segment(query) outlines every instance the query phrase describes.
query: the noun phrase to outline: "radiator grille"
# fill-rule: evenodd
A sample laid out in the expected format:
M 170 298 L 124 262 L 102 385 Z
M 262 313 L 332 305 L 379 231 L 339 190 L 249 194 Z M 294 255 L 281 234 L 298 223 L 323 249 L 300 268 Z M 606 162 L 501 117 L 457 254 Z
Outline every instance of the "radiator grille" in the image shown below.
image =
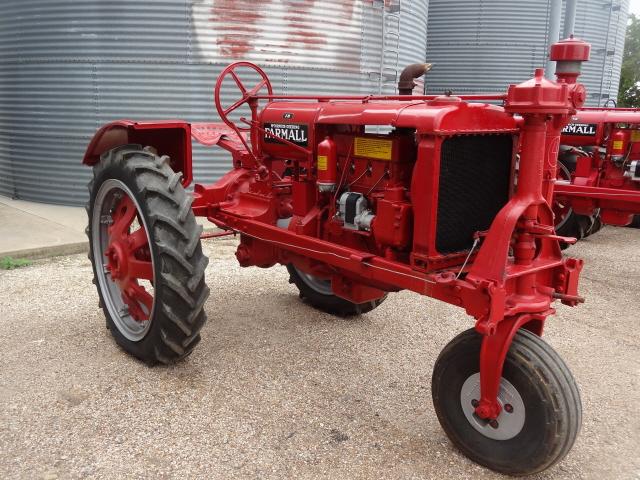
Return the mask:
M 512 135 L 468 135 L 451 137 L 443 142 L 441 152 L 436 240 L 436 248 L 439 253 L 451 253 L 469 249 L 473 242 L 473 233 L 488 229 L 495 216 L 508 200 L 511 169 L 512 149 Z

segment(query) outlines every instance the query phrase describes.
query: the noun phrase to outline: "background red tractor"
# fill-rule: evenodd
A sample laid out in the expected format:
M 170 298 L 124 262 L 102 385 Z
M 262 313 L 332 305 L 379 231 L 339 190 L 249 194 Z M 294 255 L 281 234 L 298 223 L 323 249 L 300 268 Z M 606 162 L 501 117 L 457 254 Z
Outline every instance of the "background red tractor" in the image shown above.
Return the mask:
M 180 121 L 156 122 L 118 121 L 102 127 L 90 143 L 84 161 L 95 173 L 90 189 L 88 232 L 96 284 L 108 326 L 121 348 L 149 363 L 171 363 L 188 355 L 199 341 L 208 289 L 203 278 L 207 262 L 200 245 L 202 230 L 194 217 L 203 216 L 228 233 L 240 235 L 236 256 L 241 266 L 285 265 L 304 299 L 316 308 L 338 315 L 362 314 L 379 306 L 388 293 L 406 289 L 464 308 L 475 320 L 475 327 L 456 336 L 437 359 L 432 378 L 432 396 L 438 418 L 448 436 L 466 456 L 483 465 L 509 474 L 528 474 L 546 469 L 564 457 L 573 445 L 581 424 L 581 401 L 575 381 L 561 358 L 540 337 L 555 300 L 574 307 L 582 300 L 577 291 L 582 262 L 562 255 L 551 206 L 561 130 L 585 100 L 585 88 L 576 82 L 581 63 L 589 58 L 589 45 L 572 38 L 553 45 L 550 58 L 557 61 L 557 82 L 549 81 L 538 68 L 533 78 L 500 94 L 467 96 L 274 96 L 269 79 L 259 67 L 246 62 L 233 63 L 222 72 L 215 86 L 215 103 L 223 124 L 191 124 Z M 184 190 L 191 180 L 191 137 L 206 145 L 222 147 L 230 152 L 232 169 L 213 185 L 195 185 L 192 195 Z M 220 93 L 224 83 L 237 89 L 239 100 L 223 106 Z M 418 77 L 428 66 L 406 70 Z M 504 108 L 482 102 L 504 100 Z
M 580 239 L 598 231 L 603 224 L 622 226 L 628 225 L 639 226 L 640 212 L 640 110 L 617 108 L 582 108 L 572 117 L 571 123 L 565 126 L 562 133 L 554 207 L 556 215 L 556 227 L 558 234 Z

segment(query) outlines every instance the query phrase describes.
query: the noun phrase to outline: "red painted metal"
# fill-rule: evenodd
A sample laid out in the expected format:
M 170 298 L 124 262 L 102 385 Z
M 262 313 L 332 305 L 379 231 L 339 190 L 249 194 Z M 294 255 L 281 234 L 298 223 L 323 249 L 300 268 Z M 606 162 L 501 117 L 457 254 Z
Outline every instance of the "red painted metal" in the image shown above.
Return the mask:
M 337 155 L 337 148 L 336 144 L 330 136 L 326 136 L 324 140 L 319 143 L 317 147 L 317 179 L 319 188 L 324 188 L 332 192 L 335 188 L 338 180 L 337 175 L 338 160 Z
M 634 215 L 640 214 L 640 182 L 632 179 L 625 173 L 631 163 L 640 159 L 640 109 L 594 108 L 584 108 L 571 118 L 571 126 L 563 132 L 561 140 L 562 145 L 574 147 L 570 152 L 577 155 L 576 167 L 569 181 L 559 176 L 555 189 L 555 197 L 560 204 L 570 207 L 577 213 L 585 215 L 594 215 L 598 210 L 603 223 L 615 225 L 628 225 L 632 220 Z M 559 216 L 563 212 L 556 212 Z
M 202 239 L 206 239 L 217 238 L 234 235 L 235 237 L 235 232 L 233 231 L 222 231 L 224 232 L 208 233 L 204 233 L 199 237 Z
M 239 140 L 243 143 L 245 150 L 250 152 L 258 166 L 263 166 L 261 161 L 255 156 L 258 151 L 256 146 L 258 136 L 255 128 L 239 127 L 229 119 L 229 115 L 245 104 L 249 105 L 253 121 L 256 117 L 257 101 L 254 97 L 262 90 L 266 88 L 269 95 L 273 93 L 271 84 L 267 75 L 261 68 L 249 62 L 236 62 L 226 67 L 221 73 L 218 78 L 214 90 L 214 102 L 218 113 L 223 122 L 235 131 Z M 231 76 L 242 97 L 231 105 L 226 107 L 222 105 L 221 96 L 221 91 L 224 81 L 227 76 Z M 256 85 L 248 89 L 242 81 L 238 72 L 242 68 L 247 69 L 256 73 L 261 79 Z M 255 145 L 251 151 L 243 132 L 251 132 L 251 145 Z
M 106 124 L 97 131 L 88 146 L 83 159 L 84 165 L 93 165 L 99 161 L 101 155 L 116 147 L 126 144 L 139 144 L 145 146 L 152 146 L 161 154 L 171 156 L 171 167 L 176 171 L 182 172 L 182 183 L 185 187 L 192 182 L 192 166 L 191 125 L 185 121 L 175 120 L 146 121 L 142 122 L 129 120 L 120 120 Z
M 226 68 L 216 85 L 216 103 L 225 124 L 193 124 L 191 134 L 203 144 L 221 146 L 233 154 L 233 168 L 213 185 L 195 185 L 193 210 L 226 231 L 241 234 L 236 257 L 242 266 L 268 267 L 278 263 L 291 265 L 322 278 L 330 279 L 335 295 L 357 303 L 378 298 L 384 293 L 406 289 L 459 306 L 476 319 L 476 330 L 484 336 L 480 360 L 481 398 L 476 412 L 483 418 L 495 419 L 501 409 L 496 399 L 505 355 L 517 328 L 525 328 L 541 335 L 545 319 L 555 311 L 551 305 L 557 299 L 573 307 L 582 300 L 577 291 L 582 261 L 562 257 L 549 204 L 553 191 L 560 130 L 584 100 L 584 87 L 560 71 L 559 82 L 548 81 L 538 69 L 533 79 L 510 87 L 507 93 L 462 97 L 442 96 L 340 96 L 336 97 L 257 95 L 258 88 L 269 85 L 265 75 L 251 91 L 232 75 L 241 63 Z M 472 136 L 489 140 L 499 135 L 512 139 L 510 195 L 486 231 L 476 231 L 474 247 L 452 252 L 439 250 L 437 241 L 439 184 L 443 146 L 448 140 Z M 366 228 L 349 227 L 336 202 L 346 192 L 365 198 L 372 218 Z M 220 86 L 224 75 L 233 76 L 243 97 L 225 110 L 220 103 Z M 231 108 L 246 102 L 252 109 L 248 139 L 227 116 Z M 555 54 L 558 62 L 580 62 L 587 45 L 580 42 Z M 323 153 L 335 154 L 335 164 L 327 159 L 332 174 L 324 178 Z M 394 127 L 392 133 L 380 135 L 367 129 L 376 126 Z M 322 180 L 337 184 L 334 191 L 318 187 Z M 504 100 L 504 107 L 474 101 Z M 517 151 L 520 155 L 516 186 L 514 165 Z
M 244 104 L 250 102 L 264 87 L 271 96 L 273 92 L 272 87 L 267 75 L 261 68 L 249 62 L 235 62 L 224 69 L 218 77 L 214 90 L 215 105 L 219 115 L 223 122 L 233 129 L 243 131 L 249 131 L 249 128 L 237 127 L 237 125 L 229 119 L 229 114 L 236 110 Z M 227 76 L 231 76 L 241 94 L 241 98 L 229 106 L 223 107 L 221 100 L 221 88 Z M 261 80 L 251 88 L 247 88 L 242 81 L 238 72 L 241 68 L 252 70 L 257 73 Z
M 254 98 L 261 100 L 305 100 L 320 101 L 351 100 L 357 102 L 366 102 L 385 100 L 391 101 L 400 100 L 407 100 L 409 96 L 413 100 L 433 100 L 440 97 L 440 95 L 370 95 L 299 95 L 294 94 L 290 95 L 259 95 Z M 458 95 L 457 98 L 467 101 L 498 101 L 507 99 L 505 94 L 481 93 L 477 94 Z
M 126 193 L 122 192 L 122 196 L 120 200 L 115 206 L 112 216 L 113 223 L 108 227 L 109 241 L 105 254 L 107 262 L 106 268 L 120 290 L 123 300 L 128 307 L 131 315 L 135 320 L 140 321 L 148 320 L 153 304 L 153 297 L 144 286 L 139 284 L 139 280 L 147 280 L 153 283 L 154 275 L 147 234 L 142 226 L 136 230 L 132 232 L 130 228 L 139 215 L 134 203 Z M 145 306 L 144 310 L 141 305 Z

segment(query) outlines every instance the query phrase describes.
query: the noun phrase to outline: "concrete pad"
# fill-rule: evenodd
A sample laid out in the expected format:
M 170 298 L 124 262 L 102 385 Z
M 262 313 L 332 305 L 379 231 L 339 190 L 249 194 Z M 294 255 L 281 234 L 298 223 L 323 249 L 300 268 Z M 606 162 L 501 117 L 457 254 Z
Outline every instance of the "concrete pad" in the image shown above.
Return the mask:
M 88 251 L 88 241 L 84 231 L 87 225 L 87 216 L 85 208 L 55 205 L 11 199 L 0 195 L 0 257 L 27 258 L 33 259 L 80 253 Z M 206 232 L 218 231 L 215 226 L 202 217 L 197 217 L 197 221 L 204 226 Z
M 0 204 L 43 219 L 83 234 L 87 223 L 87 215 L 84 207 L 77 207 L 65 206 L 19 200 L 14 200 L 7 197 L 0 196 Z
M 39 258 L 83 252 L 88 250 L 88 244 L 84 229 L 87 223 L 85 210 L 81 207 L 72 207 L 37 203 L 10 199 L 6 197 L 0 197 L 0 257 L 29 258 Z

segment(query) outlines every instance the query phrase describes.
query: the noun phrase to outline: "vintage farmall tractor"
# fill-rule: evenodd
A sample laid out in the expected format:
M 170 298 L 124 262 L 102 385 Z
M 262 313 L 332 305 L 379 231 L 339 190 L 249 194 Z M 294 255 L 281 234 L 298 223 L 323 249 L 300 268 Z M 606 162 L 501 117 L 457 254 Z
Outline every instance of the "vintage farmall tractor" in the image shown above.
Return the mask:
M 224 69 L 215 85 L 215 105 L 224 123 L 192 124 L 180 121 L 152 122 L 116 121 L 101 128 L 90 143 L 83 162 L 94 169 L 90 190 L 88 234 L 98 294 L 111 332 L 122 349 L 149 363 L 172 363 L 188 355 L 199 341 L 208 289 L 203 278 L 207 261 L 200 244 L 202 230 L 195 218 L 202 215 L 228 233 L 240 234 L 236 256 L 242 267 L 285 265 L 301 296 L 315 308 L 341 316 L 371 312 L 385 300 L 387 293 L 406 289 L 461 307 L 475 319 L 475 327 L 456 336 L 440 355 L 433 370 L 432 397 L 442 427 L 455 445 L 473 461 L 508 474 L 528 474 L 546 469 L 564 457 L 575 442 L 581 423 L 581 403 L 577 386 L 565 363 L 540 337 L 555 300 L 573 306 L 582 301 L 577 290 L 582 261 L 562 256 L 557 235 L 551 206 L 561 130 L 585 100 L 585 88 L 575 81 L 589 53 L 589 45 L 574 39 L 554 44 L 550 57 L 557 62 L 557 82 L 546 80 L 540 68 L 532 79 L 509 87 L 506 94 L 464 96 L 276 96 L 264 71 L 249 62 L 237 62 Z M 191 137 L 204 145 L 223 147 L 230 153 L 232 169 L 213 185 L 195 185 L 192 195 L 184 190 L 191 181 Z M 401 94 L 405 92 L 429 66 L 409 67 L 401 77 Z M 228 106 L 220 101 L 224 82 L 239 90 L 239 99 Z M 235 122 L 228 116 L 241 107 L 251 113 Z M 249 73 L 259 80 L 247 86 Z M 503 107 L 481 102 L 503 101 Z
M 603 224 L 622 226 L 632 224 L 639 226 L 640 214 L 640 110 L 619 108 L 582 108 L 563 129 L 558 167 L 558 181 L 555 188 L 554 209 L 556 216 L 557 234 L 580 239 L 598 231 Z

